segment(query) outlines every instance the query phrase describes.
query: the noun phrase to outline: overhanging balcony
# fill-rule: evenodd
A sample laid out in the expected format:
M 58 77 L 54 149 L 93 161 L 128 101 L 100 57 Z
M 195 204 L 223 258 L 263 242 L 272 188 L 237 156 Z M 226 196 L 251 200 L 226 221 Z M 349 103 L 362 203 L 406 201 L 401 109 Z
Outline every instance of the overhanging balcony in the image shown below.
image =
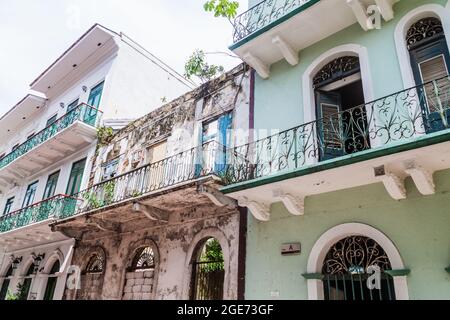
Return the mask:
M 49 242 L 55 240 L 61 240 L 65 238 L 60 234 L 51 232 L 49 225 L 50 222 L 58 217 L 74 210 L 76 203 L 76 198 L 63 195 L 58 195 L 0 217 L 0 246 L 10 249 L 23 247 L 29 245 L 36 245 Z
M 95 185 L 73 196 L 78 199 L 76 207 L 71 211 L 65 211 L 54 225 L 54 230 L 61 231 L 68 235 L 78 234 L 83 230 L 116 231 L 122 227 L 122 232 L 131 223 L 135 223 L 135 228 L 150 221 L 154 223 L 166 223 L 170 212 L 186 210 L 201 204 L 218 205 L 221 197 L 226 201 L 229 200 L 215 192 L 221 182 L 221 178 L 225 169 L 225 147 L 215 142 L 209 142 L 154 163 L 143 166 Z
M 303 49 L 330 36 L 335 33 L 348 27 L 357 22 L 366 31 L 376 28 L 370 16 L 370 6 L 376 6 L 385 22 L 394 18 L 393 4 L 401 0 L 264 0 L 237 17 L 234 22 L 233 45 L 229 48 L 242 59 L 255 69 L 261 77 L 268 78 L 270 74 L 270 66 L 274 63 L 283 59 L 292 65 L 296 65 L 299 61 L 299 52 Z
M 93 142 L 96 138 L 96 128 L 101 117 L 101 112 L 94 108 L 85 104 L 81 104 L 73 110 L 63 116 L 45 128 L 23 143 L 10 153 L 0 160 L 0 186 L 16 183 L 25 177 L 37 172 L 49 165 L 58 161 L 77 151 Z
M 363 105 L 313 121 L 229 151 L 228 159 L 229 163 L 225 176 L 226 187 L 221 188 L 222 192 L 235 199 L 243 206 L 248 206 L 259 220 L 268 220 L 270 216 L 270 204 L 282 201 L 291 213 L 297 215 L 304 215 L 304 199 L 308 196 L 382 182 L 390 196 L 396 200 L 401 200 L 407 197 L 404 182 L 405 177 L 411 177 L 420 193 L 424 195 L 434 194 L 433 172 L 450 168 L 450 77 L 445 77 L 428 83 L 393 94 Z

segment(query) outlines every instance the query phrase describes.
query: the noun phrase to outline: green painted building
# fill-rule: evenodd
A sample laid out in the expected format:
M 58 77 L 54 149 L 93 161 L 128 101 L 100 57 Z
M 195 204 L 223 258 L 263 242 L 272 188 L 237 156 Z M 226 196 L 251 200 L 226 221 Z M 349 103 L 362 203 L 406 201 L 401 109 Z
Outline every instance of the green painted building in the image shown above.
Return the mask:
M 250 9 L 236 18 L 233 51 L 254 68 L 254 93 L 250 102 L 254 142 L 234 149 L 229 156 L 232 164 L 227 175 L 228 185 L 221 190 L 249 209 L 247 244 L 245 298 L 250 299 L 308 299 L 351 300 L 450 299 L 450 127 L 450 1 L 444 0 L 267 0 L 262 2 L 250 1 Z

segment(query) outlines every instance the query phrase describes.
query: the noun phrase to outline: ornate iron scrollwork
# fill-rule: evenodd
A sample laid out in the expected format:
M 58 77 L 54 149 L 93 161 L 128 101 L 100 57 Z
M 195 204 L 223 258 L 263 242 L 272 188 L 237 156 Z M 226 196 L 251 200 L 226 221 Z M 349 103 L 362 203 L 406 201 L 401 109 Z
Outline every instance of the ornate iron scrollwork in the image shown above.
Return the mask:
M 372 239 L 361 236 L 352 236 L 343 239 L 336 243 L 329 251 L 326 256 L 323 266 L 322 273 L 328 275 L 364 274 L 369 266 L 377 266 L 382 270 L 391 270 L 391 265 L 388 256 L 380 245 Z
M 152 248 L 150 247 L 145 247 L 138 249 L 138 250 L 132 262 L 131 269 L 131 271 L 139 270 L 152 269 L 155 267 L 154 252 Z
M 90 259 L 87 265 L 86 269 L 86 273 L 99 273 L 103 272 L 104 268 L 104 257 L 98 253 L 95 253 Z
M 444 30 L 443 29 L 442 22 L 437 18 L 433 17 L 430 17 L 420 20 L 412 25 L 408 31 L 406 36 L 406 40 L 408 48 L 409 49 L 421 42 L 436 35 L 443 34 Z
M 343 56 L 345 57 L 340 57 L 332 61 L 327 64 L 317 73 L 313 79 L 313 85 L 317 86 L 332 79 L 337 79 L 343 74 L 348 73 L 354 70 L 358 70 L 360 67 L 359 58 L 356 56 Z

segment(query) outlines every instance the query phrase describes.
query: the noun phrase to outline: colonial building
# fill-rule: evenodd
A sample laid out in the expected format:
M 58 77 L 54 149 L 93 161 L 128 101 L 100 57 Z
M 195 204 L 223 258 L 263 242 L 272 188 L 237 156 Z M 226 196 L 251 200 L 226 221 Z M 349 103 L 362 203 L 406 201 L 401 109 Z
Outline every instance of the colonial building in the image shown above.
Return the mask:
M 227 175 L 228 186 L 220 190 L 252 211 L 248 223 L 246 267 L 246 299 L 310 299 L 345 300 L 450 299 L 450 215 L 448 210 L 450 185 L 450 112 L 450 0 L 343 0 L 261 1 L 253 0 L 248 11 L 237 17 L 232 50 L 257 71 L 251 115 L 256 133 L 255 142 L 236 148 L 230 152 L 231 161 Z M 375 273 L 379 286 L 369 287 L 365 281 Z
M 235 299 L 243 297 L 243 256 L 245 245 L 246 210 L 237 207 L 237 202 L 224 196 L 217 191 L 226 179 L 227 149 L 247 142 L 249 118 L 250 79 L 248 67 L 242 64 L 224 75 L 209 82 L 135 121 L 102 143 L 97 151 L 89 187 L 73 195 L 73 205 L 52 224 L 52 230 L 76 241 L 71 265 L 79 267 L 80 281 L 78 288 L 66 288 L 65 299 L 114 299 L 118 300 L 163 299 Z
M 191 89 L 191 84 L 173 70 L 123 34 L 114 32 L 100 25 L 94 25 L 69 48 L 29 86 L 35 92 L 26 96 L 0 119 L 0 299 L 5 299 L 8 293 L 17 293 L 24 299 L 61 299 L 64 291 L 66 276 L 73 252 L 74 240 L 58 232 L 52 232 L 49 226 L 50 222 L 70 212 L 73 196 L 88 186 L 92 163 L 96 150 L 97 132 L 105 123 L 119 129 L 126 124 L 160 105 L 162 98 L 174 98 Z

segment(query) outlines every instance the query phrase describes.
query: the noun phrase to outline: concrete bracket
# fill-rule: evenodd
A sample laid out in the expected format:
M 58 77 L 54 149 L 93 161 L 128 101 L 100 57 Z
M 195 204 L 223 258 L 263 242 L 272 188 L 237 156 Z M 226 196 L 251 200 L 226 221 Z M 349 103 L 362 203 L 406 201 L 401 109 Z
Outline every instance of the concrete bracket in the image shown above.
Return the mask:
M 393 173 L 387 171 L 384 165 L 373 169 L 376 178 L 383 183 L 387 191 L 392 198 L 396 200 L 401 200 L 406 199 L 406 189 L 404 183 L 404 179 L 397 175 Z
M 237 205 L 236 201 L 224 195 L 219 191 L 216 189 L 207 186 L 203 184 L 199 184 L 197 188 L 197 192 L 206 196 L 217 206 L 219 207 L 228 206 L 236 207 Z
M 261 202 L 257 202 L 252 200 L 250 200 L 246 197 L 238 198 L 238 202 L 239 206 L 243 207 L 247 207 L 256 219 L 260 221 L 266 222 L 270 220 L 270 204 L 265 203 Z
M 151 206 L 146 205 L 138 202 L 134 202 L 132 206 L 132 210 L 136 212 L 140 212 L 144 214 L 145 216 L 151 220 L 156 221 L 164 222 L 168 222 L 169 216 L 169 211 L 158 208 Z
M 282 190 L 275 190 L 273 193 L 274 200 L 278 202 L 282 202 L 288 211 L 293 215 L 299 216 L 304 215 L 304 208 L 305 210 L 304 203 L 305 197 L 297 197 L 290 194 L 286 193 Z
M 431 195 L 435 194 L 435 184 L 433 178 L 433 173 L 420 166 L 415 164 L 414 162 L 406 163 L 406 168 L 405 172 L 410 175 L 420 193 L 423 195 Z

